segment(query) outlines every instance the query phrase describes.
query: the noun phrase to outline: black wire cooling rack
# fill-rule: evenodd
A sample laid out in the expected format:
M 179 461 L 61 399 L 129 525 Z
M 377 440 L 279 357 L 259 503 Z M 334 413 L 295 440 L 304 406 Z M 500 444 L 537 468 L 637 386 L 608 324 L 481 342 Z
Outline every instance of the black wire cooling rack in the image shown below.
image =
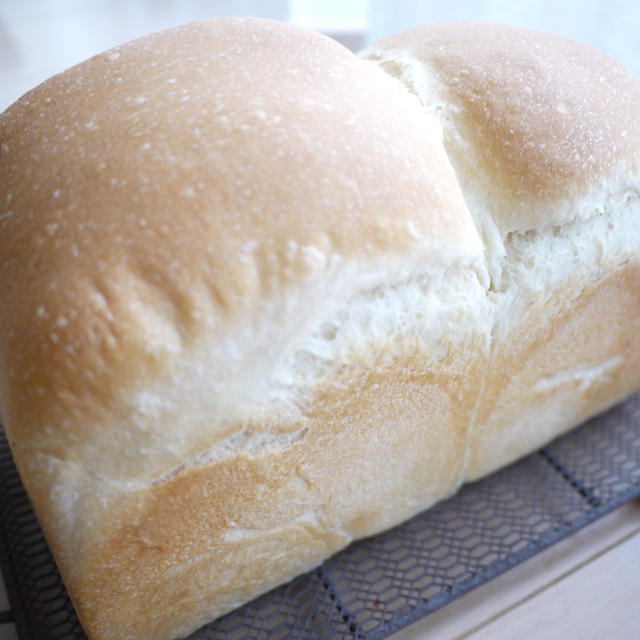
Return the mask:
M 426 615 L 526 559 L 629 500 L 640 495 L 640 393 L 518 463 L 462 489 L 457 495 L 388 532 L 353 544 L 318 568 L 267 594 L 191 635 L 188 640 L 294 639 L 333 640 L 379 640 Z M 13 615 L 20 640 L 78 640 L 85 639 L 15 469 L 4 434 L 0 428 L 0 557 Z

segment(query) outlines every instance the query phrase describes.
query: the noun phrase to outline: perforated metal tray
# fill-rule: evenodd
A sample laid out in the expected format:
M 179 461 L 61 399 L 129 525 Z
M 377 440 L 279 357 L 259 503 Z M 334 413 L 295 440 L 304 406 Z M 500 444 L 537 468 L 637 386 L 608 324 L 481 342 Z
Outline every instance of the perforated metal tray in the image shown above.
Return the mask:
M 640 495 L 640 393 L 620 405 L 514 465 L 462 489 L 457 495 L 387 533 L 351 545 L 315 570 L 271 592 L 191 635 L 189 640 L 291 639 L 338 640 L 377 640 L 426 615 L 526 559 L 629 500 Z M 15 470 L 4 434 L 0 428 L 0 552 L 2 567 L 20 640 L 79 640 L 85 638 Z

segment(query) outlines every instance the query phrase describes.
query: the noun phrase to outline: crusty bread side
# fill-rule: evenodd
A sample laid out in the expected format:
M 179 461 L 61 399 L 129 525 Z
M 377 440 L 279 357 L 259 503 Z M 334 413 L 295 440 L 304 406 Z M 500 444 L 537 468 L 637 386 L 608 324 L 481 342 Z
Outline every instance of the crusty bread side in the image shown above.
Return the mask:
M 491 284 L 489 294 L 494 314 L 489 365 L 471 434 L 467 479 L 473 479 L 504 466 L 614 403 L 640 386 L 640 287 L 640 85 L 633 76 L 603 52 L 567 39 L 498 24 L 455 23 L 421 27 L 385 38 L 361 52 L 361 57 L 374 61 L 418 96 L 426 112 L 437 117 L 443 128 L 444 144 L 484 243 Z
M 1 115 L 0 211 L 0 406 L 17 465 L 87 633 L 93 639 L 172 640 L 318 563 L 351 541 L 394 525 L 455 491 L 463 481 L 510 461 L 640 385 L 638 350 L 640 235 L 638 221 L 638 115 L 631 107 L 638 85 L 607 58 L 574 43 L 504 27 L 451 25 L 402 34 L 363 53 L 383 67 L 359 59 L 328 38 L 290 26 L 262 20 L 212 20 L 161 32 L 102 54 L 38 86 Z M 515 68 L 531 69 L 543 80 L 550 64 L 532 64 L 523 38 L 551 62 L 571 48 L 577 81 L 563 88 L 552 73 L 545 82 L 514 84 L 511 68 L 494 69 L 498 48 Z M 533 106 L 522 118 L 518 109 L 563 99 L 555 121 Z M 586 132 L 577 147 L 562 147 L 582 121 Z M 587 80 L 607 73 L 609 98 Z M 443 42 L 449 47 L 442 59 L 431 59 Z M 544 150 L 527 144 L 547 134 Z M 576 164 L 576 150 L 591 154 Z
M 13 212 L 3 217 L 0 247 L 3 258 L 0 311 L 1 408 L 15 457 L 85 629 L 93 639 L 174 638 L 314 565 L 353 539 L 389 527 L 455 490 L 462 481 L 468 428 L 487 348 L 486 277 L 480 240 L 444 151 L 438 126 L 423 116 L 418 102 L 393 79 L 323 36 L 278 23 L 252 20 L 223 20 L 198 23 L 144 38 L 96 57 L 46 82 L 11 107 L 0 119 L 2 196 Z

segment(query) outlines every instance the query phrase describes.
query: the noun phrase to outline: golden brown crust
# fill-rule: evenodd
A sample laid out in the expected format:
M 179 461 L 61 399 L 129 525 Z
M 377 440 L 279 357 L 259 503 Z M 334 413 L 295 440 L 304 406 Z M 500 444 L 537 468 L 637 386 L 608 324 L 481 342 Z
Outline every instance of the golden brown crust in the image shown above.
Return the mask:
M 640 353 L 631 342 L 639 330 L 638 115 L 630 110 L 638 84 L 600 53 L 563 40 L 490 25 L 446 25 L 400 35 L 369 51 L 388 71 L 404 67 L 430 116 L 401 84 L 322 36 L 264 20 L 203 21 L 150 36 L 102 54 L 39 86 L 0 116 L 0 256 L 0 404 L 16 461 L 83 623 L 92 639 L 170 640 L 312 566 L 352 540 L 391 526 L 456 490 L 465 477 L 476 477 L 519 456 L 640 385 Z M 611 96 L 599 90 L 598 75 L 607 73 Z
M 468 371 L 468 352 L 462 353 L 460 362 L 449 362 L 450 374 L 422 369 L 426 354 L 415 354 L 388 368 L 364 372 L 331 382 L 310 405 L 304 433 L 292 448 L 241 455 L 219 464 L 185 470 L 161 484 L 124 495 L 93 536 L 98 538 L 108 532 L 104 545 L 94 546 L 83 562 L 90 569 L 79 581 L 77 607 L 97 637 L 121 637 L 125 628 L 132 637 L 165 638 L 166 619 L 149 620 L 149 594 L 139 585 L 153 585 L 155 610 L 170 610 L 175 629 L 190 629 L 317 564 L 353 539 L 386 529 L 454 491 L 462 481 L 464 443 L 476 396 L 462 379 L 468 374 L 480 379 L 481 367 Z M 470 389 L 461 397 L 460 387 Z
M 445 124 L 448 151 L 460 175 L 485 208 L 489 208 L 502 232 L 537 228 L 570 221 L 578 212 L 579 198 L 601 184 L 640 175 L 640 87 L 635 77 L 609 56 L 590 46 L 558 36 L 505 25 L 482 23 L 450 23 L 420 27 L 381 39 L 363 51 L 362 56 L 387 63 L 387 68 L 401 75 L 403 66 L 416 62 L 416 69 L 407 69 L 406 80 L 451 129 Z
M 589 46 L 563 38 L 503 25 L 472 23 L 455 23 L 426 26 L 396 34 L 372 44 L 360 55 L 373 60 L 408 86 L 443 123 L 447 150 L 481 234 L 485 240 L 495 313 L 490 360 L 470 438 L 468 479 L 478 478 L 537 448 L 594 413 L 605 409 L 640 385 L 637 350 L 628 346 L 637 332 L 638 181 L 640 170 L 640 83 L 616 61 Z M 609 239 L 610 228 L 617 237 L 630 237 L 633 249 Z
M 604 410 L 640 387 L 640 345 L 637 337 L 640 333 L 640 263 L 637 259 L 612 270 L 600 279 L 582 288 L 566 286 L 555 295 L 559 300 L 548 304 L 546 308 L 531 311 L 494 346 L 471 441 L 467 480 L 476 479 L 508 464 L 543 445 L 598 412 Z M 549 313 L 554 306 L 558 313 Z
M 0 349 L 6 370 L 14 371 L 22 393 L 4 393 L 3 409 L 9 423 L 14 412 L 33 425 L 43 423 L 37 412 L 59 407 L 61 421 L 78 414 L 69 437 L 58 431 L 50 452 L 62 458 L 73 454 L 68 446 L 91 413 L 92 421 L 101 422 L 136 385 L 167 370 L 206 333 L 211 339 L 230 340 L 236 320 L 256 313 L 283 291 L 329 274 L 342 264 L 369 260 L 372 268 L 386 255 L 401 278 L 453 252 L 465 260 L 479 250 L 478 239 L 433 126 L 421 119 L 417 105 L 383 73 L 365 66 L 335 42 L 316 34 L 266 21 L 226 20 L 203 22 L 149 36 L 96 57 L 39 86 L 7 110 L 1 117 L 3 200 L 10 198 L 10 213 L 2 219 L 2 298 L 12 303 L 2 307 Z
M 2 412 L 15 456 L 83 623 L 94 638 L 171 638 L 319 561 L 357 535 L 373 532 L 411 513 L 404 502 L 387 514 L 379 505 L 395 489 L 392 478 L 357 509 L 352 508 L 355 489 L 323 519 L 313 513 L 335 500 L 323 479 L 327 457 L 366 456 L 373 446 L 363 426 L 356 428 L 357 396 L 376 375 L 363 365 L 373 356 L 380 367 L 420 345 L 422 369 L 444 359 L 428 352 L 433 344 L 446 351 L 478 332 L 464 328 L 455 337 L 433 310 L 416 311 L 431 321 L 398 352 L 396 335 L 375 334 L 373 348 L 349 342 L 361 321 L 385 324 L 389 320 L 371 300 L 415 277 L 441 279 L 444 271 L 468 268 L 475 298 L 480 298 L 481 244 L 441 144 L 438 126 L 423 118 L 418 102 L 384 74 L 318 34 L 267 21 L 225 20 L 197 23 L 144 38 L 91 59 L 32 90 L 0 117 L 2 201 L 11 205 L 1 222 L 0 345 Z M 453 491 L 461 479 L 470 400 L 451 417 L 452 438 L 439 422 L 438 468 L 449 472 L 429 476 L 440 493 Z M 407 390 L 431 375 L 442 385 L 448 374 L 404 373 L 387 402 L 420 416 L 412 403 L 437 407 L 447 400 L 434 386 L 408 399 Z M 416 437 L 401 424 L 397 435 L 371 414 L 371 429 L 381 431 L 377 458 L 392 435 L 397 449 Z M 290 449 L 301 454 L 294 467 L 317 479 L 293 476 L 282 460 Z M 343 329 L 334 322 L 356 295 L 363 298 Z M 325 409 L 341 404 L 349 405 L 349 429 Z M 444 313 L 478 314 L 467 298 Z M 304 497 L 290 505 L 282 485 L 286 480 Z M 327 321 L 344 337 L 322 339 Z M 354 488 L 364 471 L 354 466 Z M 307 360 L 320 372 L 313 378 Z

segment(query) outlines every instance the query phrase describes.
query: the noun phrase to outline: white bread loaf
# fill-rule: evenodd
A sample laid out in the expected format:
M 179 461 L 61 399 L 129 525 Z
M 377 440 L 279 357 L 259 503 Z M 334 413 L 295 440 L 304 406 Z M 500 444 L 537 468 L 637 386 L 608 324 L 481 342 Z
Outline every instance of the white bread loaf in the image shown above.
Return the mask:
M 93 58 L 35 88 L 0 116 L 0 406 L 14 457 L 83 625 L 92 640 L 172 640 L 322 561 L 354 539 L 388 528 L 455 491 L 463 483 L 521 456 L 640 386 L 640 204 L 640 88 L 636 80 L 603 54 L 577 43 L 512 28 L 484 25 L 442 25 L 400 34 L 364 50 L 362 61 L 328 38 L 292 26 L 261 20 L 212 20 L 151 35 Z
M 491 285 L 488 293 L 493 309 L 490 361 L 479 398 L 470 441 L 466 479 L 475 479 L 522 456 L 640 387 L 640 193 L 640 87 L 637 79 L 602 52 L 570 40 L 531 31 L 489 24 L 457 23 L 419 28 L 386 38 L 363 51 L 361 56 L 374 60 L 402 82 L 441 123 L 445 148 L 483 241 Z

